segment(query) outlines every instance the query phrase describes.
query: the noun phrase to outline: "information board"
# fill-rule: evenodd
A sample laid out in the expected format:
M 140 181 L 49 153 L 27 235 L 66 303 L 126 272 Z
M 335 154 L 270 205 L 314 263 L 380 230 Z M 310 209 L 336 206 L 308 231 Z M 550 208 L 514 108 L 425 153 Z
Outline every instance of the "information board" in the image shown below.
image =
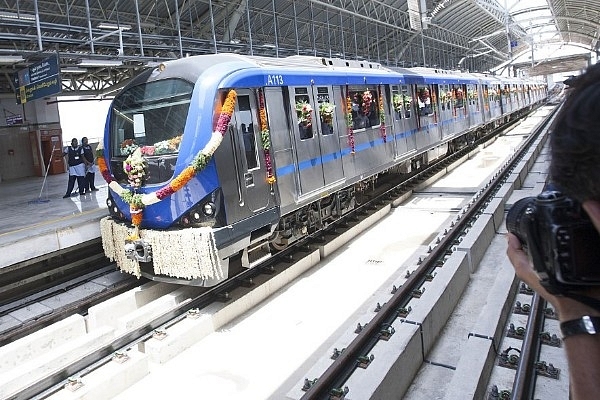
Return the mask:
M 14 82 L 17 89 L 16 94 L 16 99 L 18 104 L 23 104 L 29 101 L 60 93 L 62 89 L 61 84 L 59 63 L 57 53 L 46 59 L 21 70 L 14 76 Z

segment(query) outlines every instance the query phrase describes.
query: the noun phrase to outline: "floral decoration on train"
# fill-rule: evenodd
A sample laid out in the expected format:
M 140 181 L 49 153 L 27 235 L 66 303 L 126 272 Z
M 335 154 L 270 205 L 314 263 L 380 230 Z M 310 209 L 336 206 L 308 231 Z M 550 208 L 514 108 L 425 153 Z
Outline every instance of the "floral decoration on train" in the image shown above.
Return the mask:
M 346 121 L 348 137 L 348 143 L 350 147 L 351 154 L 355 154 L 355 145 L 353 127 L 352 104 L 352 100 L 349 94 L 348 86 L 346 86 L 346 92 L 348 94 L 346 98 Z
M 272 186 L 275 183 L 276 179 L 274 175 L 270 151 L 271 144 L 266 111 L 265 104 L 264 94 L 261 88 L 258 90 L 259 106 L 259 119 L 261 138 L 262 145 L 265 159 L 266 173 L 267 173 L 266 182 Z
M 319 104 L 319 111 L 320 117 L 323 123 L 330 124 L 333 122 L 333 117 L 335 109 L 335 105 L 331 103 L 327 102 L 324 102 Z
M 412 103 L 412 97 L 407 95 L 403 95 L 404 100 L 404 104 L 405 110 L 410 110 Z
M 382 136 L 384 144 L 385 143 L 387 142 L 387 138 L 385 120 L 385 114 L 384 107 L 383 94 L 381 86 L 379 86 L 379 101 L 378 101 L 380 124 L 380 132 Z
M 135 231 L 127 240 L 134 240 L 139 239 L 139 231 L 143 217 L 143 209 L 147 206 L 158 202 L 170 196 L 179 190 L 193 178 L 196 174 L 204 169 L 221 143 L 226 132 L 234 110 L 237 96 L 235 90 L 231 89 L 227 94 L 214 130 L 210 139 L 203 149 L 200 150 L 188 166 L 168 184 L 155 192 L 144 194 L 137 192 L 137 187 L 133 187 L 133 190 L 126 189 L 113 179 L 108 170 L 101 142 L 97 149 L 98 164 L 102 175 L 113 191 L 125 202 L 130 205 L 130 211 Z
M 392 106 L 395 112 L 401 112 L 402 110 L 403 104 L 403 100 L 401 95 L 399 94 L 394 94 L 392 97 Z
M 362 97 L 362 111 L 364 116 L 368 116 L 370 114 L 371 110 L 371 105 L 373 100 L 373 96 L 369 89 L 363 92 Z
M 311 105 L 304 101 L 302 102 L 297 102 L 295 107 L 297 114 L 298 122 L 306 126 L 310 125 L 312 121 L 312 113 L 313 109 Z
M 129 184 L 134 188 L 140 188 L 145 182 L 148 175 L 148 164 L 146 160 L 143 156 L 140 148 L 138 146 L 133 153 L 129 155 L 127 159 L 123 163 L 123 170 L 127 175 Z
M 183 136 L 179 135 L 169 139 L 158 142 L 153 145 L 142 146 L 140 149 L 142 154 L 150 156 L 163 154 L 174 153 L 178 152 L 180 144 Z
M 119 149 L 120 153 L 120 155 L 124 156 L 128 156 L 130 155 L 139 147 L 136 142 L 132 139 L 126 139 L 121 142 Z

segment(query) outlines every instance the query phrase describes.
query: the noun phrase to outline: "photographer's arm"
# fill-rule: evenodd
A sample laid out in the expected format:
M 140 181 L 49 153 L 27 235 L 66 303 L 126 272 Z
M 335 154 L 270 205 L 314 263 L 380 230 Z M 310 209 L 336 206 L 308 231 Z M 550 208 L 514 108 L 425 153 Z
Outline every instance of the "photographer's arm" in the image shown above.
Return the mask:
M 564 340 L 570 375 L 572 400 L 595 399 L 600 391 L 600 333 L 595 335 L 580 334 L 571 336 Z M 520 279 L 554 306 L 561 322 L 578 319 L 585 315 L 592 316 L 600 316 L 600 312 L 588 306 L 566 297 L 552 295 L 545 290 L 539 282 L 539 278 L 522 247 L 518 238 L 514 235 L 509 233 L 507 254 L 515 269 L 516 274 Z M 596 203 L 598 213 L 596 214 L 597 218 L 594 222 L 596 227 L 600 227 L 600 203 Z M 595 290 L 585 295 L 600 299 L 600 290 Z M 593 221 L 594 216 L 590 215 Z

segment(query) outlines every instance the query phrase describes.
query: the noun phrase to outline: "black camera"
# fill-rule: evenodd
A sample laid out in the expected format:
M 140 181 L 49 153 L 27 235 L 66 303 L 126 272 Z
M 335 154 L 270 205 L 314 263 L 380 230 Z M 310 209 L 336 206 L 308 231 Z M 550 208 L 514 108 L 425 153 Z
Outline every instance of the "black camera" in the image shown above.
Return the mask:
M 564 195 L 558 190 L 545 190 L 537 196 L 520 199 L 509 210 L 506 220 L 507 230 L 518 237 L 533 263 L 534 267 L 540 276 L 542 285 L 551 293 L 558 294 L 570 290 L 580 289 L 584 286 L 600 285 L 600 236 L 579 202 Z

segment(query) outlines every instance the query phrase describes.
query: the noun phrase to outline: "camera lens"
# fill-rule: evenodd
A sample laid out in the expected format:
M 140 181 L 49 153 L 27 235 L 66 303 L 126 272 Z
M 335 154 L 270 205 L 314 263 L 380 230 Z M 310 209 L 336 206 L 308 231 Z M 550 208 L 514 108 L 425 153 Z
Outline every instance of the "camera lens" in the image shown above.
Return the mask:
M 519 239 L 524 246 L 527 242 L 527 237 L 526 233 L 527 229 L 525 229 L 523 216 L 526 214 L 527 210 L 535 201 L 535 197 L 527 197 L 519 200 L 515 202 L 509 210 L 507 214 L 506 221 L 507 230 L 511 233 L 515 234 Z

